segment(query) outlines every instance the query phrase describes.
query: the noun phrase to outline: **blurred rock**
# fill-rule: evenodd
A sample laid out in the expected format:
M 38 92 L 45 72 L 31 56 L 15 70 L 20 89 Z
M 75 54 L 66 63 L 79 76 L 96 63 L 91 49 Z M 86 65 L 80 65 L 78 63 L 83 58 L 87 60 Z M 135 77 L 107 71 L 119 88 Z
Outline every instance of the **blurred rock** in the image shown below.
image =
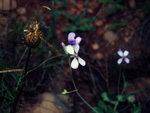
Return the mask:
M 91 14 L 94 12 L 93 9 L 88 9 L 88 13 L 92 13 Z
M 0 25 L 3 26 L 7 26 L 8 24 L 8 18 L 2 17 L 4 16 L 1 17 L 0 15 Z
M 99 35 L 103 35 L 104 31 L 105 30 L 101 27 L 100 27 L 96 30 L 96 34 Z
M 10 9 L 10 0 L 0 0 L 0 10 L 9 11 Z M 12 0 L 12 4 L 11 9 L 13 10 L 17 8 L 17 2 L 14 0 Z
M 28 20 L 26 16 L 21 16 L 20 18 L 22 22 L 27 22 Z
M 98 52 L 99 53 L 96 53 L 95 57 L 96 55 L 96 59 L 100 59 L 99 60 L 104 58 L 103 54 Z
M 20 110 L 22 111 L 19 113 L 67 113 L 68 111 L 66 103 L 68 104 L 68 96 L 66 95 L 55 95 L 51 93 L 45 93 L 41 95 L 37 98 L 38 102 L 35 105 L 31 107 L 31 105 L 29 108 L 29 106 Z
M 26 9 L 23 7 L 19 8 L 18 7 L 17 12 L 18 14 L 23 15 L 26 13 Z
M 97 50 L 99 47 L 100 46 L 96 43 L 94 43 L 93 45 L 92 43 L 92 48 L 93 50 Z
M 136 4 L 135 0 L 129 0 L 129 6 L 132 8 L 136 8 Z
M 109 30 L 105 32 L 104 35 L 104 39 L 109 42 L 115 41 L 118 40 L 118 35 L 116 34 L 112 31 Z
M 101 20 L 95 20 L 94 23 L 96 26 L 102 26 L 103 25 L 103 21 Z

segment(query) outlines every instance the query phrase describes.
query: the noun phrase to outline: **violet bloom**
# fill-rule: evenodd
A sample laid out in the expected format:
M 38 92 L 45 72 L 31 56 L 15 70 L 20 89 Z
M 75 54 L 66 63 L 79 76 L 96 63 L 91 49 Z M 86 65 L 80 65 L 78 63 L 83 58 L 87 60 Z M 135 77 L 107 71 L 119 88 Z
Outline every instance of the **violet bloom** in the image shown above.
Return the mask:
M 81 41 L 82 40 L 81 37 L 77 37 L 75 40 L 75 33 L 74 32 L 70 32 L 68 35 L 68 42 L 72 45 L 78 45 Z
M 127 56 L 129 53 L 129 51 L 125 50 L 124 52 L 120 49 L 119 48 L 118 54 L 121 58 L 118 59 L 117 63 L 120 64 L 121 64 L 123 60 L 124 60 L 128 65 L 130 61 L 131 60 L 127 58 Z
M 77 69 L 79 65 L 79 64 L 83 66 L 87 65 L 86 64 L 86 63 L 83 59 L 78 56 L 79 46 L 80 45 L 75 45 L 74 47 L 70 45 L 68 45 L 67 47 L 66 45 L 66 50 L 69 54 L 73 55 L 74 58 L 71 63 L 71 67 L 74 69 Z

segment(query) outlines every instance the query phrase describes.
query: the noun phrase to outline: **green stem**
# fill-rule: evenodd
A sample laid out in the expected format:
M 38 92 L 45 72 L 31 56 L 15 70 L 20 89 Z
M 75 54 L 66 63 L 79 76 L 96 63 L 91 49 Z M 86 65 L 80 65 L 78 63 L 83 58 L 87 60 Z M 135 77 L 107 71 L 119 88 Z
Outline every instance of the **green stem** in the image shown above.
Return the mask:
M 84 98 L 79 94 L 81 93 L 79 93 L 74 80 L 73 77 L 72 68 L 71 70 L 71 66 L 70 57 L 69 60 L 69 64 L 71 75 L 73 85 L 77 94 L 86 105 L 90 108 L 96 113 L 100 113 L 94 109 Z
M 22 76 L 23 77 L 22 81 L 22 85 L 16 97 L 12 106 L 11 112 L 9 113 L 17 113 L 17 106 L 21 96 L 23 93 L 24 87 L 25 89 L 25 84 L 27 72 L 28 65 L 30 57 L 31 52 L 31 48 L 29 48 L 28 56 L 26 62 L 25 66 L 25 70 Z
M 122 72 L 121 74 L 121 67 L 120 70 L 118 82 L 118 94 L 119 96 L 119 92 L 120 84 L 121 76 Z

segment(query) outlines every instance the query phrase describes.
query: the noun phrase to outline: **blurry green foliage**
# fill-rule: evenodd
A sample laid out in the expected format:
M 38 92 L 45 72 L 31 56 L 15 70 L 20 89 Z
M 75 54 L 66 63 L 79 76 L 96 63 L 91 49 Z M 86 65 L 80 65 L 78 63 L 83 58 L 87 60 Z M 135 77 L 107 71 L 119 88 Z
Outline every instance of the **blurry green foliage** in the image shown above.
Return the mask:
M 140 103 L 137 107 L 134 103 L 133 99 L 129 97 L 136 94 L 140 91 L 136 91 L 128 94 L 123 94 L 125 88 L 129 87 L 130 86 L 129 83 L 126 82 L 124 75 L 123 76 L 123 86 L 124 86 L 122 91 L 121 94 L 117 93 L 119 94 L 115 94 L 115 93 L 111 91 L 110 93 L 109 91 L 109 95 L 107 92 L 103 92 L 100 96 L 101 98 L 102 99 L 98 101 L 97 107 L 94 107 L 94 109 L 100 113 L 118 113 L 123 110 L 123 112 L 128 112 L 130 110 L 130 113 L 140 113 L 141 111 Z M 93 113 L 97 113 L 95 112 L 93 111 Z M 138 108 L 138 109 L 135 108 L 139 107 Z M 124 111 L 127 110 L 128 110 L 128 111 Z
M 107 93 L 105 92 L 104 91 L 101 95 L 102 100 L 99 100 L 97 105 L 98 106 L 93 108 L 100 113 L 119 113 L 119 111 L 127 107 L 128 106 L 130 106 L 131 107 L 130 112 L 131 113 L 140 113 L 141 110 L 140 105 L 140 104 L 137 106 L 133 103 L 134 102 L 128 99 L 129 97 L 130 96 L 134 94 L 136 94 L 139 92 L 137 91 L 134 92 L 129 94 L 123 95 L 117 95 L 116 99 L 114 100 L 113 100 L 109 98 Z M 124 108 L 121 107 L 119 103 L 124 103 L 124 104 Z M 125 103 L 128 102 L 128 105 L 126 104 Z M 94 110 L 93 113 L 95 113 Z
M 53 1 L 62 6 L 66 6 L 68 2 L 68 0 L 61 1 L 59 0 L 55 0 Z
M 111 25 L 110 30 L 115 31 L 116 31 L 116 28 L 119 27 L 123 27 L 127 25 L 127 23 L 125 21 L 119 22 L 118 23 L 114 21 L 112 23 L 112 27 Z
M 101 3 L 105 5 L 112 4 L 113 5 L 108 11 L 108 15 L 110 15 L 114 14 L 116 10 L 119 11 L 124 11 L 124 6 L 120 3 L 124 1 L 122 0 L 100 0 L 100 4 Z
M 88 5 L 89 1 L 90 0 L 87 0 L 83 3 L 86 5 Z
M 150 1 L 149 0 L 145 0 L 143 10 L 144 16 L 147 17 L 150 15 Z
M 71 32 L 72 30 L 72 32 L 81 31 L 94 31 L 95 30 L 94 27 L 93 27 L 89 24 L 92 23 L 94 20 L 94 18 L 90 17 L 92 18 L 86 18 L 87 12 L 88 11 L 84 11 L 83 13 L 73 17 L 71 18 L 70 16 L 70 21 L 71 19 L 72 23 L 70 23 L 69 27 L 68 27 L 63 31 L 67 32 Z

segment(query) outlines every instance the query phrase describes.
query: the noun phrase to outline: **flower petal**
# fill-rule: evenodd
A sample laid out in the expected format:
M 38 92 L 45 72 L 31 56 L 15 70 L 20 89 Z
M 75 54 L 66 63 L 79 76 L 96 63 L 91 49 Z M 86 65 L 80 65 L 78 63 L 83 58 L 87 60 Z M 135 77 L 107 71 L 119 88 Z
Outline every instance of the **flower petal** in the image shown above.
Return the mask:
M 66 45 L 62 42 L 61 44 L 63 48 L 65 46 Z
M 79 65 L 78 60 L 75 58 L 74 58 L 71 63 L 71 67 L 74 69 L 77 69 Z
M 130 60 L 131 59 L 126 58 L 124 59 L 127 64 L 129 64 Z
M 74 40 L 75 34 L 74 32 L 70 32 L 68 35 L 68 41 L 70 41 Z
M 71 45 L 67 45 L 69 46 L 66 46 L 66 51 L 70 54 L 74 55 L 74 50 L 72 46 Z
M 119 64 L 121 64 L 123 60 L 123 58 L 119 58 L 117 62 Z
M 78 56 L 78 60 L 81 65 L 84 66 L 86 65 L 86 63 L 83 59 Z
M 119 49 L 118 54 L 119 56 L 123 57 L 123 53 L 121 49 Z
M 129 51 L 125 50 L 124 52 L 124 56 L 127 56 L 129 53 Z
M 74 47 L 75 53 L 78 54 L 79 48 L 80 48 L 78 44 L 77 43 Z
M 76 40 L 76 44 L 79 44 L 81 42 L 82 38 L 81 37 L 77 37 Z

